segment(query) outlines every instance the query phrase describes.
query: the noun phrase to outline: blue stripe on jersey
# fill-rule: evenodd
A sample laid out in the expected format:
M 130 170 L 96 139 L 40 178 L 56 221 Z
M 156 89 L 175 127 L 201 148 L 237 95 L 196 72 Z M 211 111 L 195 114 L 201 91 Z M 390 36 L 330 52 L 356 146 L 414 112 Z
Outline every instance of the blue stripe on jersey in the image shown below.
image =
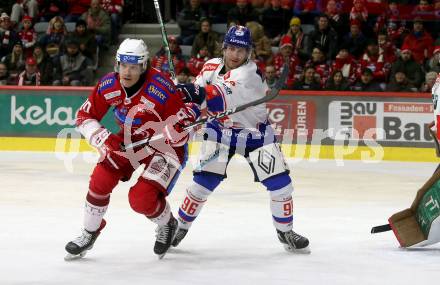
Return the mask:
M 224 178 L 220 175 L 206 172 L 196 172 L 193 177 L 193 181 L 198 184 L 202 186 L 212 192 L 221 182 Z
M 179 208 L 179 209 L 178 213 L 181 218 L 185 221 L 188 222 L 193 222 L 196 218 L 197 216 L 192 217 L 187 215 Z
M 177 172 L 173 178 L 167 189 L 167 193 L 170 194 L 175 185 L 178 179 L 178 178 L 185 167 L 188 159 L 188 144 L 185 144 L 184 147 L 184 155 L 182 163 Z
M 142 120 L 139 118 L 133 119 L 128 117 L 119 110 L 120 109 L 115 108 L 114 110 L 114 114 L 116 118 L 121 124 L 126 124 L 124 123 L 130 124 L 134 126 L 138 126 L 142 124 Z
M 283 218 L 272 216 L 274 220 L 278 223 L 285 224 L 291 223 L 293 220 L 293 216 L 290 216 L 286 218 Z
M 287 172 L 288 171 L 285 172 L 275 176 L 270 177 L 266 179 L 261 182 L 267 189 L 269 191 L 275 191 L 280 189 L 290 184 L 291 183 L 291 179 Z

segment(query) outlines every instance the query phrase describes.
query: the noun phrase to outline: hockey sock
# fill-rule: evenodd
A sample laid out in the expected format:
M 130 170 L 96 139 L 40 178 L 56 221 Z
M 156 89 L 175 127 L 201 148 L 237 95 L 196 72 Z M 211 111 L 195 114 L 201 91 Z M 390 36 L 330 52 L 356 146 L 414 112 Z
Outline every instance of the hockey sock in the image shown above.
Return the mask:
M 276 229 L 281 230 L 279 231 L 286 232 L 292 230 L 293 214 L 293 204 L 292 200 L 291 191 L 287 191 L 282 194 L 278 195 L 271 195 L 270 205 L 272 214 L 273 223 Z M 285 187 L 293 187 L 289 185 Z
M 92 204 L 88 201 L 85 202 L 84 213 L 84 227 L 87 231 L 91 232 L 95 232 L 100 226 L 104 215 L 108 207 L 108 205 L 104 206 L 97 206 Z
M 179 228 L 189 229 L 193 221 L 196 219 L 208 197 L 212 192 L 207 189 L 199 184 L 195 183 L 188 188 L 182 204 L 179 209 L 178 213 L 179 215 L 178 220 L 179 224 Z
M 169 203 L 166 200 L 165 202 L 165 206 L 161 212 L 155 217 L 148 217 L 150 220 L 160 226 L 166 225 L 170 219 L 171 215 L 171 211 Z

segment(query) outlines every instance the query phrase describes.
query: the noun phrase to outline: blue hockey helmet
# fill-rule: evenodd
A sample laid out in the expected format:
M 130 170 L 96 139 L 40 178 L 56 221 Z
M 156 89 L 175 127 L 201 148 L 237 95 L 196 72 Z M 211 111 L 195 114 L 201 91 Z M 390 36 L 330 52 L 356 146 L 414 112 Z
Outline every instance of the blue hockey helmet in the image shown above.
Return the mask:
M 238 25 L 237 25 L 230 27 L 224 38 L 223 44 L 223 48 L 227 48 L 227 45 L 231 45 L 245 48 L 250 50 L 253 46 L 251 34 L 250 30 L 246 27 Z

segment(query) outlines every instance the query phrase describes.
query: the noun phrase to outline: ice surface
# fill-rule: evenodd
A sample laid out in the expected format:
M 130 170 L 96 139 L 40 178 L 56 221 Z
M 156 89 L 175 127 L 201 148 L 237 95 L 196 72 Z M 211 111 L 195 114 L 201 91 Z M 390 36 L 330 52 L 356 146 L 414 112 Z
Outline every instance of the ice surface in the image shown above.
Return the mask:
M 239 158 L 230 163 L 227 180 L 215 191 L 185 239 L 178 248 L 170 250 L 162 261 L 153 254 L 154 224 L 130 209 L 127 199 L 128 190 L 133 181 L 122 183 L 114 190 L 106 217 L 109 224 L 85 259 L 67 263 L 63 260 L 65 243 L 80 234 L 82 223 L 82 209 L 92 165 L 80 159 L 74 160 L 72 174 L 52 153 L 14 153 L 0 152 L 0 225 L 0 284 L 148 284 L 152 285 L 185 284 L 393 284 L 437 283 L 440 277 L 440 247 L 436 245 L 418 250 L 401 250 L 392 232 L 373 235 L 369 233 L 372 226 L 383 224 L 391 214 L 410 206 L 416 191 L 433 172 L 437 165 L 430 163 L 411 163 L 385 162 L 369 164 L 357 161 L 346 161 L 344 166 L 336 166 L 335 161 L 301 162 L 290 163 L 295 184 L 294 205 L 294 230 L 310 238 L 312 255 L 293 255 L 286 252 L 278 241 L 271 220 L 268 195 L 262 186 L 254 183 L 249 167 Z M 191 181 L 191 164 L 184 171 L 170 197 L 172 207 L 175 213 L 186 187 Z

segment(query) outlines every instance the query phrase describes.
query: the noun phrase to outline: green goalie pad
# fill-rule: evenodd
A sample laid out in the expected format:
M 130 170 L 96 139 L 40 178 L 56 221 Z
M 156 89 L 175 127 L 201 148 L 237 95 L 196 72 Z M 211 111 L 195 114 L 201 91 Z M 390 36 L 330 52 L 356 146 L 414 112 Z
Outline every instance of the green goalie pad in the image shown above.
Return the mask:
M 402 247 L 415 247 L 431 245 L 440 241 L 440 170 L 438 169 L 418 192 L 410 208 L 401 211 L 391 216 L 388 221 L 397 239 Z

